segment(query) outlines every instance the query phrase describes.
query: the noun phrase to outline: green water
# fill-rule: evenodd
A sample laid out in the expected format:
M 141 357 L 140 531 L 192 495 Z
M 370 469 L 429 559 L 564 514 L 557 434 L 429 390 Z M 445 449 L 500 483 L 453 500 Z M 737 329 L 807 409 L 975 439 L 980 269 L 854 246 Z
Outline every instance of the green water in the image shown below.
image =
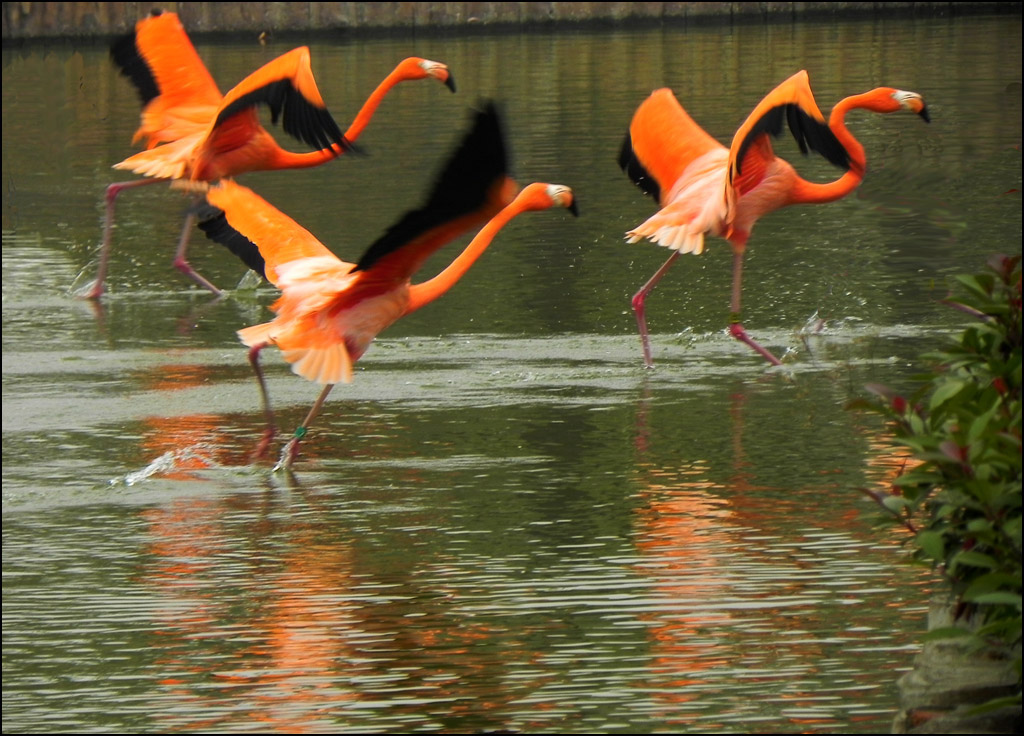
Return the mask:
M 217 302 L 169 266 L 187 199 L 161 185 L 123 194 L 106 296 L 98 306 L 73 296 L 94 275 L 106 184 L 129 177 L 109 167 L 131 154 L 138 99 L 99 46 L 35 46 L 3 51 L 3 389 L 4 729 L 9 730 L 408 732 L 890 732 L 897 677 L 910 667 L 920 639 L 931 582 L 927 572 L 902 566 L 898 533 L 874 526 L 874 510 L 859 489 L 887 483 L 903 461 L 874 420 L 843 409 L 867 382 L 905 384 L 923 352 L 962 326 L 964 316 L 942 305 L 954 274 L 977 271 L 991 252 L 1021 252 L 1021 37 L 1018 16 L 375 40 L 312 44 L 314 70 L 327 103 L 342 122 L 399 59 L 414 54 L 447 62 L 459 83 L 456 95 L 431 82 L 394 89 L 360 141 L 368 153 L 313 170 L 248 175 L 242 180 L 350 260 L 419 199 L 480 98 L 497 98 L 504 109 L 517 179 L 568 184 L 578 194 L 580 219 L 552 210 L 513 222 L 452 293 L 383 333 L 313 425 L 293 477 L 271 473 L 272 459 L 250 461 L 265 421 L 237 329 L 268 319 L 273 290 L 233 290 L 245 270 L 195 232 L 192 264 L 232 294 Z M 725 142 L 765 92 L 799 68 L 808 68 L 820 107 L 882 83 L 923 93 L 933 117 L 852 115 L 849 125 L 868 150 L 869 172 L 857 193 L 830 205 L 784 210 L 762 219 L 751 240 L 745 275 L 745 325 L 760 342 L 790 358 L 775 371 L 726 334 L 731 254 L 720 240 L 699 257 L 681 259 L 648 301 L 656 369 L 644 370 L 628 299 L 665 259 L 659 247 L 622 242 L 654 209 L 614 163 L 633 109 L 655 87 L 670 85 L 699 124 Z M 295 427 L 318 392 L 267 349 L 268 384 L 283 428 Z M 224 89 L 288 47 L 237 43 L 198 47 Z M 776 150 L 819 179 L 832 172 L 780 141 Z M 424 271 L 436 271 L 455 250 L 446 248 Z

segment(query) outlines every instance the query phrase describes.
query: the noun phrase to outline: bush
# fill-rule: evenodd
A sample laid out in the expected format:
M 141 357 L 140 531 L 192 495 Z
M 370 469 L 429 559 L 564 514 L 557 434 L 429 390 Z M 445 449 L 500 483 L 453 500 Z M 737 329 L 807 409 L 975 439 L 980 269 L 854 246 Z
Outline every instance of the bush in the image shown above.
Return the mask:
M 930 636 L 969 636 L 973 645 L 1009 649 L 1015 658 L 1018 684 L 1015 702 L 1020 702 L 1021 572 L 1021 257 L 993 257 L 982 274 L 958 278 L 966 297 L 950 304 L 978 319 L 943 351 L 923 356 L 936 366 L 932 372 L 914 379 L 919 389 L 908 398 L 882 385 L 867 386 L 876 398 L 855 405 L 884 414 L 898 443 L 909 449 L 915 465 L 904 470 L 889 493 L 868 491 L 894 519 L 912 533 L 913 557 L 927 562 L 939 570 L 950 587 L 958 623 L 969 617 L 981 623 L 970 631 L 961 626 L 936 632 Z

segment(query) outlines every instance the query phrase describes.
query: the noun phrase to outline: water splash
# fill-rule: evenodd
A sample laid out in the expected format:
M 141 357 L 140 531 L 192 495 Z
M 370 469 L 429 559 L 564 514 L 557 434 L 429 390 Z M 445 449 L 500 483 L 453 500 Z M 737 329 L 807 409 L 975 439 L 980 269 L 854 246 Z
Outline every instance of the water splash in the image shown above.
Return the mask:
M 193 471 L 200 469 L 215 468 L 219 466 L 208 453 L 207 448 L 203 445 L 194 445 L 181 449 L 168 451 L 159 456 L 143 469 L 125 475 L 122 482 L 127 486 L 133 486 L 154 476 L 161 475 L 166 475 L 182 471 Z

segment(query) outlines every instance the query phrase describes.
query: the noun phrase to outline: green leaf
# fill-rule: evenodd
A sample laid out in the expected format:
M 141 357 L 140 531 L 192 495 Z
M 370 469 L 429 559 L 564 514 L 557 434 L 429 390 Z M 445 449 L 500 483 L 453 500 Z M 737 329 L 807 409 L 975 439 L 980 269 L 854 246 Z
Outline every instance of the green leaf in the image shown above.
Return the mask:
M 950 562 L 950 567 L 967 566 L 989 569 L 995 569 L 999 566 L 991 556 L 975 551 L 963 551 L 956 554 Z
M 991 290 L 991 285 L 986 286 L 982 284 L 978 277 L 971 275 L 959 275 L 955 278 L 970 291 L 976 295 L 987 301 Z
M 965 528 L 974 535 L 977 536 L 982 536 L 992 531 L 992 522 L 984 518 L 979 518 L 968 521 Z
M 963 593 L 963 598 L 973 600 L 981 595 L 996 591 L 1000 589 L 1021 590 L 1021 576 L 998 572 L 985 574 L 975 579 Z
M 995 698 L 969 710 L 968 715 L 980 715 L 1005 708 L 1020 707 L 1021 703 L 1020 696 L 1008 696 L 1000 698 Z
M 952 626 L 932 629 L 924 636 L 925 640 L 938 640 L 965 637 L 970 636 L 972 632 L 963 628 Z
M 960 380 L 950 379 L 938 387 L 932 395 L 929 404 L 930 409 L 934 411 L 953 398 L 969 385 L 965 382 Z
M 906 499 L 901 496 L 891 495 L 887 495 L 885 498 L 881 500 L 881 505 L 891 512 L 898 515 L 906 509 L 910 505 Z
M 984 593 L 969 599 L 972 602 L 980 604 L 993 605 L 1006 605 L 1016 607 L 1019 612 L 1022 606 L 1022 595 L 1001 591 L 994 591 L 996 592 Z M 965 593 L 965 600 L 967 598 Z
M 973 442 L 981 438 L 992 422 L 992 420 L 999 408 L 999 404 L 997 403 L 983 413 L 978 416 L 971 424 L 968 434 L 968 442 Z
M 937 560 L 943 560 L 945 556 L 945 547 L 942 535 L 940 532 L 926 530 L 917 534 L 915 540 L 918 546 L 931 558 Z

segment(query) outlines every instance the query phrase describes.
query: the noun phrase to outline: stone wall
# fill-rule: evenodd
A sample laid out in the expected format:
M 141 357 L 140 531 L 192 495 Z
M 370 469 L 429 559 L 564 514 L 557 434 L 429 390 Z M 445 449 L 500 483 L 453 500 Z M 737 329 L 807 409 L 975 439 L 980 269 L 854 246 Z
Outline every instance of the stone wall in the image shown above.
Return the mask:
M 956 15 L 984 13 L 1020 13 L 1021 2 L 463 2 L 176 2 L 152 3 L 106 2 L 3 2 L 2 35 L 4 41 L 19 39 L 105 37 L 126 31 L 155 5 L 178 13 L 191 35 L 265 31 L 277 34 L 318 32 L 379 31 L 404 29 L 448 31 L 491 27 L 512 29 L 538 25 L 587 24 L 735 22 L 786 21 L 825 16 L 829 17 L 874 14 Z

